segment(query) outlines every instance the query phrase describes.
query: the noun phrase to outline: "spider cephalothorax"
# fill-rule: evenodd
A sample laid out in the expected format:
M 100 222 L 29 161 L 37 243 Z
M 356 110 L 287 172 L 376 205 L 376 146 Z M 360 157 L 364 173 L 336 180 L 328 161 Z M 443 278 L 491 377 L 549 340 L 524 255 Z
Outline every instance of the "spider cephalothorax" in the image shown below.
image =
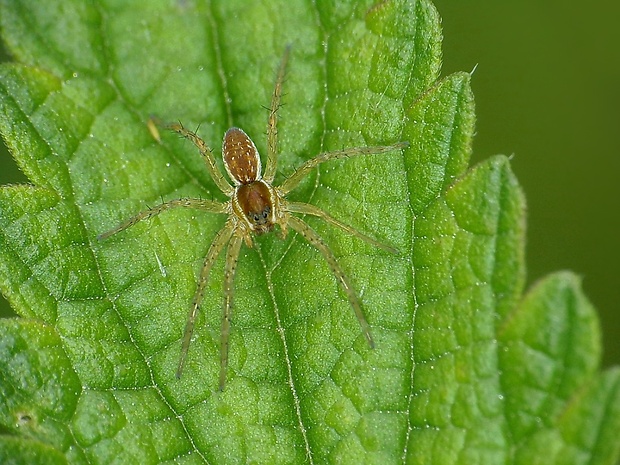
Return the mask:
M 346 275 L 338 263 L 332 251 L 316 232 L 302 219 L 290 214 L 295 213 L 315 216 L 371 244 L 391 252 L 397 252 L 394 248 L 382 244 L 334 218 L 319 208 L 306 203 L 288 201 L 286 197 L 310 171 L 320 164 L 332 160 L 367 154 L 378 154 L 404 148 L 408 145 L 405 141 L 387 146 L 357 147 L 322 153 L 307 161 L 279 186 L 273 186 L 277 165 L 277 111 L 280 105 L 282 84 L 289 53 L 288 48 L 280 65 L 273 94 L 268 121 L 268 151 L 266 169 L 263 175 L 260 157 L 254 143 L 244 131 L 235 127 L 228 130 L 223 138 L 222 153 L 225 169 L 233 184 L 228 183 L 216 165 L 212 151 L 202 139 L 179 124 L 172 124 L 170 128 L 193 142 L 201 152 L 211 176 L 218 187 L 230 200 L 226 202 L 189 198 L 171 200 L 144 211 L 98 237 L 103 240 L 141 221 L 152 217 L 168 209 L 179 207 L 191 208 L 228 215 L 228 219 L 215 237 L 205 257 L 187 321 L 176 377 L 181 377 L 192 335 L 195 319 L 203 299 L 211 268 L 223 249 L 227 246 L 224 275 L 224 303 L 220 347 L 220 367 L 219 388 L 224 388 L 228 363 L 228 348 L 232 307 L 233 281 L 242 241 L 251 248 L 253 235 L 260 235 L 272 231 L 277 225 L 285 238 L 289 227 L 298 233 L 323 255 L 335 277 L 340 283 L 354 311 L 369 345 L 374 346 L 369 326 L 363 314 L 359 300 Z

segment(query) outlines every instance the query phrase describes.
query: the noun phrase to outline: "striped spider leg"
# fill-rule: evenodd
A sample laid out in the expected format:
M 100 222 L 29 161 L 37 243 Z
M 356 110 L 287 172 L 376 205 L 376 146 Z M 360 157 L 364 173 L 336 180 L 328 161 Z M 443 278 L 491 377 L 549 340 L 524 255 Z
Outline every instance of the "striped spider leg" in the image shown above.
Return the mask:
M 227 221 L 215 237 L 205 257 L 187 319 L 176 376 L 180 378 L 184 368 L 197 313 L 200 308 L 213 264 L 225 248 L 224 284 L 223 288 L 224 300 L 220 339 L 220 362 L 219 389 L 224 390 L 227 373 L 230 329 L 234 288 L 233 283 L 242 242 L 252 248 L 254 235 L 260 235 L 273 231 L 277 224 L 284 239 L 289 228 L 293 229 L 321 253 L 335 277 L 342 287 L 358 320 L 364 335 L 370 347 L 375 347 L 369 326 L 363 313 L 359 299 L 348 278 L 330 248 L 316 232 L 302 219 L 291 214 L 313 215 L 353 236 L 392 253 L 397 253 L 396 249 L 385 245 L 330 216 L 318 207 L 305 203 L 288 201 L 286 197 L 313 169 L 324 162 L 361 155 L 380 154 L 405 148 L 409 143 L 401 142 L 386 146 L 358 147 L 322 153 L 306 162 L 279 186 L 273 185 L 277 167 L 277 114 L 280 104 L 282 85 L 289 54 L 288 47 L 280 63 L 272 98 L 268 120 L 267 139 L 267 162 L 264 175 L 259 154 L 254 143 L 242 129 L 232 127 L 225 133 L 222 146 L 222 155 L 225 169 L 232 182 L 232 186 L 217 167 L 212 151 L 202 139 L 178 123 L 168 127 L 191 141 L 199 150 L 216 185 L 230 200 L 222 202 L 188 198 L 168 201 L 140 213 L 98 237 L 103 240 L 130 227 L 140 221 L 151 218 L 171 208 L 189 208 L 228 215 Z

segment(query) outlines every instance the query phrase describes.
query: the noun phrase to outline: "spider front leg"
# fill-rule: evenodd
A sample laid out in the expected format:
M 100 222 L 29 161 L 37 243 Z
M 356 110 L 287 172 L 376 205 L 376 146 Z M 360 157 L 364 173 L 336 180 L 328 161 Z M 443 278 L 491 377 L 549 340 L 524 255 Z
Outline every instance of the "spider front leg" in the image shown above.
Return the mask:
M 388 153 L 388 152 L 405 148 L 409 146 L 409 142 L 399 142 L 393 145 L 385 146 L 357 147 L 348 148 L 340 150 L 322 153 L 307 161 L 279 186 L 281 193 L 286 195 L 297 186 L 310 171 L 320 164 L 329 161 L 363 155 Z
M 187 198 L 173 200 L 162 203 L 154 207 L 141 212 L 115 227 L 97 236 L 98 240 L 104 240 L 115 234 L 128 228 L 143 220 L 151 218 L 165 211 L 175 208 L 191 208 L 214 213 L 227 213 L 226 204 L 208 200 Z
M 277 157 L 278 153 L 277 138 L 278 133 L 277 128 L 277 114 L 280 104 L 282 93 L 282 85 L 290 52 L 290 45 L 286 47 L 285 52 L 281 60 L 272 97 L 268 121 L 267 140 L 268 157 L 265 172 L 263 177 L 270 185 L 274 180 L 277 168 Z
M 186 129 L 181 123 L 176 123 L 166 126 L 192 142 L 199 150 L 204 159 L 210 174 L 217 186 L 223 193 L 229 197 L 231 197 L 235 189 L 228 183 L 219 169 L 217 168 L 214 156 L 211 150 L 205 142 L 195 133 Z
M 358 298 L 346 275 L 338 263 L 333 253 L 329 247 L 317 233 L 307 224 L 299 218 L 292 216 L 288 219 L 290 227 L 297 232 L 323 255 L 330 269 L 341 285 L 353 309 L 368 343 L 371 348 L 374 348 L 374 341 L 370 332 L 370 328 L 364 315 Z

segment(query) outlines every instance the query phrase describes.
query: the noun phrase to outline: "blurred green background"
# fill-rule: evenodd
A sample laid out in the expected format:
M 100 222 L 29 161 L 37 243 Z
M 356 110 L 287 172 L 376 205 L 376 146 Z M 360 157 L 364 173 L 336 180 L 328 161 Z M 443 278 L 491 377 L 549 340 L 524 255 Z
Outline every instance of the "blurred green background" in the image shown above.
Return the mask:
M 444 43 L 444 74 L 477 68 L 471 81 L 476 100 L 477 134 L 474 140 L 474 163 L 498 153 L 513 155 L 512 166 L 526 194 L 528 208 L 526 253 L 528 272 L 528 286 L 546 274 L 559 269 L 570 269 L 582 276 L 585 292 L 599 311 L 603 331 L 604 365 L 620 364 L 620 310 L 620 223 L 618 219 L 620 195 L 620 31 L 617 22 L 620 6 L 607 0 L 596 0 L 590 3 L 530 0 L 516 2 L 435 0 L 443 21 Z
M 455 1 L 435 0 L 444 26 L 444 75 L 461 70 L 471 71 L 478 64 L 472 82 L 477 108 L 477 133 L 474 144 L 474 163 L 498 153 L 514 155 L 512 164 L 526 194 L 528 207 L 527 259 L 529 284 L 554 270 L 571 269 L 581 275 L 586 293 L 599 310 L 603 329 L 604 365 L 620 364 L 620 345 L 615 338 L 620 334 L 620 283 L 620 233 L 618 203 L 620 199 L 620 116 L 620 30 L 616 22 L 620 8 L 605 0 L 597 0 L 587 5 L 552 1 L 499 2 L 490 0 Z M 0 184 L 26 182 L 4 147 L 0 147 Z M 0 315 L 11 315 L 10 309 L 5 301 L 0 301 Z M 9 59 L 0 50 L 0 62 Z

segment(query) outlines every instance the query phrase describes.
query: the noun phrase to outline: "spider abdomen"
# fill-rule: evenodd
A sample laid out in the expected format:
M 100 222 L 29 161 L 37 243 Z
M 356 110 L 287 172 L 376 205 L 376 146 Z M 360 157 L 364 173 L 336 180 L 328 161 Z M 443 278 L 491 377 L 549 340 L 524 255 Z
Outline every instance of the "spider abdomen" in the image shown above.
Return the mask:
M 232 181 L 237 185 L 248 184 L 261 179 L 261 163 L 259 155 L 255 145 L 248 135 L 242 130 L 233 126 L 225 134 L 222 146 L 223 159 L 225 167 Z

